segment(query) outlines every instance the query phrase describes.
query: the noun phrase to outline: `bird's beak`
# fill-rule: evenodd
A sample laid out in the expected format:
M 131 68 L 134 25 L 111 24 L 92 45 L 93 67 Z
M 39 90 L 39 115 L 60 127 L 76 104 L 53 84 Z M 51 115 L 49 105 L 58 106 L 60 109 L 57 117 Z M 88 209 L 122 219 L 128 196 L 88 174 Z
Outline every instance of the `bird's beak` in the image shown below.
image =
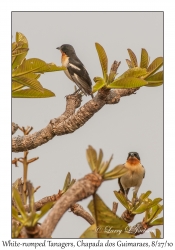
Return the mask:
M 132 157 L 134 157 L 134 154 L 132 153 L 129 155 Z
M 60 47 L 55 48 L 59 50 L 60 50 Z

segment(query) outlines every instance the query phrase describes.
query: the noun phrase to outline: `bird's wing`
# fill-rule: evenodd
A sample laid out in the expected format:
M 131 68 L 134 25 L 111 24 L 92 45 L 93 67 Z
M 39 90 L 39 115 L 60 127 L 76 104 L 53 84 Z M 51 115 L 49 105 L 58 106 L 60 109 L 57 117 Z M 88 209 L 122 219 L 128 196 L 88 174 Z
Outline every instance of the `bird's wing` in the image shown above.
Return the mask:
M 75 57 L 73 58 L 69 58 L 69 63 L 67 67 L 68 70 L 72 77 L 74 82 L 80 85 L 79 87 L 84 89 L 88 94 L 91 92 L 91 88 L 92 84 L 91 80 L 87 71 L 82 63 L 78 58 L 79 57 Z
M 87 71 L 80 69 L 80 70 L 75 68 L 70 65 L 67 67 L 67 71 L 68 70 L 70 74 L 72 79 L 85 94 L 91 94 L 91 84 L 92 84 L 88 74 Z
M 143 177 L 144 179 L 145 176 L 145 169 L 143 165 L 142 166 L 144 170 Z
M 118 177 L 118 182 L 120 189 L 123 193 L 125 193 L 124 189 L 121 183 L 121 181 L 122 175 L 119 179 Z M 121 165 L 125 166 L 125 164 L 121 164 Z
M 124 189 L 121 183 L 121 178 L 122 177 L 118 178 L 118 182 L 120 189 L 123 193 L 125 193 L 124 190 Z

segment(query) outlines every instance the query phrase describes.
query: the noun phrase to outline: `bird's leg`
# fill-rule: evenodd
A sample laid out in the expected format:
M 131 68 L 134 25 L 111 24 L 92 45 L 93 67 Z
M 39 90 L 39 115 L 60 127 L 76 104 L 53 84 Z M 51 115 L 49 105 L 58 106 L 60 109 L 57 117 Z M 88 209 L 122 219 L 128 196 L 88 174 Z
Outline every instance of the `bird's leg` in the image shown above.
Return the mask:
M 138 189 L 137 191 L 136 189 L 133 193 L 133 196 L 132 201 L 133 205 L 137 203 L 136 202 L 140 201 L 139 200 L 137 196 Z
M 129 201 L 128 196 L 129 188 L 125 190 L 124 189 L 125 196 L 128 202 L 130 202 L 130 199 Z
M 75 94 L 80 92 L 82 90 L 80 88 L 76 90 L 72 95 L 76 95 Z

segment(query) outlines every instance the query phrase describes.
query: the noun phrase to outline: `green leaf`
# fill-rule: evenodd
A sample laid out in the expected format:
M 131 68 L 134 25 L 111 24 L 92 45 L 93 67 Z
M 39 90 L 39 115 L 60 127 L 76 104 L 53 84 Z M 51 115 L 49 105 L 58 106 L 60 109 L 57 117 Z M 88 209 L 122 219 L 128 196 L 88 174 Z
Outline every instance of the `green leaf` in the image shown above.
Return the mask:
M 140 68 L 146 68 L 147 69 L 149 62 L 149 57 L 147 52 L 143 47 L 141 53 Z
M 65 191 L 67 190 L 69 186 L 71 181 L 71 176 L 69 171 L 68 173 L 65 180 L 64 185 L 62 190 Z
M 145 78 L 149 78 L 147 77 L 151 75 L 158 70 L 163 64 L 163 57 L 159 57 L 157 58 L 151 63 L 147 69 L 148 74 L 147 74 Z
M 42 86 L 39 81 L 33 78 L 28 78 L 24 76 L 19 76 L 21 77 L 12 77 L 12 81 L 14 81 L 24 85 L 25 86 L 29 87 L 29 88 L 37 90 L 43 93 L 44 91 L 43 87 Z
M 34 71 L 37 73 L 41 73 L 52 72 L 66 70 L 66 68 L 62 66 L 57 66 L 57 65 L 53 63 L 49 63 L 47 64 L 41 68 L 40 68 L 37 70 Z
M 22 33 L 18 32 L 16 32 L 16 43 L 13 43 L 12 46 L 12 52 L 13 50 L 12 57 L 12 69 L 14 69 L 21 64 L 25 57 L 26 57 L 28 50 L 28 42 L 26 38 Z M 19 48 L 24 49 L 25 49 L 27 50 L 20 54 L 19 55 L 13 56 L 16 50 L 21 49 Z
M 93 93 L 94 93 L 106 85 L 103 79 L 102 81 L 100 81 L 96 82 L 96 83 L 93 87 Z
M 39 91 L 31 89 L 25 89 L 13 92 L 12 93 L 12 97 L 15 98 L 43 98 L 52 97 L 56 95 L 51 91 L 47 89 L 43 88 L 44 92 L 43 93 Z
M 132 238 L 135 236 L 133 235 L 125 232 L 125 231 L 128 226 L 128 224 L 123 220 L 113 213 L 106 205 L 100 197 L 96 194 L 92 197 L 95 198 L 89 203 L 88 207 L 93 215 L 95 216 L 96 226 L 92 227 L 83 233 L 81 237 L 86 237 L 90 235 L 94 238 Z M 94 233 L 93 235 L 93 231 L 94 229 Z
M 161 233 L 159 229 L 156 229 L 156 233 L 155 234 L 152 232 L 150 232 L 151 238 L 161 238 Z
M 91 238 L 89 239 L 97 238 L 96 228 L 97 228 L 96 224 L 91 225 L 88 229 L 87 227 L 87 231 L 86 229 L 85 232 L 79 237 L 82 238 Z
M 89 165 L 92 171 L 98 170 L 97 169 L 97 154 L 95 150 L 92 146 L 89 146 L 87 150 L 86 151 L 86 157 Z
M 155 206 L 151 208 L 149 219 L 146 221 L 149 222 L 156 219 L 160 213 L 161 213 L 163 209 L 163 205 L 158 204 L 156 205 Z
M 134 214 L 140 214 L 144 212 L 148 209 L 148 204 L 142 203 L 137 209 L 133 209 L 132 212 Z
M 38 79 L 41 75 L 42 74 L 34 73 L 30 72 L 32 73 L 25 74 L 25 77 L 30 78 Z
M 163 84 L 163 71 L 160 71 L 155 74 L 145 78 L 145 80 L 149 83 L 145 86 L 148 87 L 152 87 L 159 86 Z
M 13 42 L 12 45 L 12 53 L 13 51 L 14 50 L 18 47 L 18 43 L 17 42 Z
M 103 167 L 100 168 L 98 172 L 100 174 L 103 176 L 105 172 L 106 172 L 110 165 L 111 159 L 112 161 L 113 156 L 110 156 L 112 157 L 108 160 L 110 161 L 105 162 L 103 166 Z
M 159 218 L 149 223 L 150 226 L 163 225 L 163 217 Z
M 13 70 L 19 66 L 20 64 L 21 66 L 21 64 L 25 58 L 29 49 L 28 50 L 28 45 L 25 43 L 21 42 L 22 44 L 22 45 L 18 43 L 19 48 L 18 46 L 14 51 L 13 49 L 12 56 L 12 70 Z M 22 51 L 23 49 L 23 53 Z M 22 53 L 19 53 L 20 52 Z
M 137 60 L 137 59 L 134 53 L 131 49 L 127 49 L 132 63 L 133 67 L 138 67 Z
M 163 81 L 161 81 L 158 83 L 159 82 L 153 83 L 155 82 L 151 82 L 148 84 L 144 86 L 146 87 L 157 87 L 162 85 L 163 83 Z
M 18 212 L 14 206 L 12 206 L 12 217 L 20 222 L 22 222 L 23 221 L 21 217 L 18 216 Z
M 103 153 L 102 149 L 100 149 L 99 154 L 96 165 L 97 165 L 97 169 L 99 169 L 102 162 L 103 157 Z
M 110 89 L 114 88 L 123 89 L 132 88 L 136 88 L 141 87 L 147 85 L 147 82 L 145 80 L 133 77 L 129 77 L 125 78 L 118 80 L 117 79 L 112 83 L 107 86 L 107 88 L 112 88 Z
M 161 201 L 163 200 L 161 198 L 157 198 L 152 201 L 146 203 L 142 203 L 138 208 L 133 210 L 132 213 L 135 214 L 139 214 L 144 212 L 149 209 L 154 207 L 155 206 Z
M 154 215 L 154 219 L 158 217 L 158 215 L 162 212 L 163 208 L 163 205 L 159 205 L 159 207 L 155 214 Z
M 95 43 L 96 48 L 99 58 L 101 66 L 104 79 L 106 80 L 106 76 L 108 67 L 108 61 L 106 53 L 104 49 L 99 43 Z
M 24 87 L 24 85 L 16 82 L 14 80 L 12 83 L 12 92 L 20 89 Z
M 27 44 L 28 46 L 28 41 L 26 37 L 21 33 L 20 32 L 16 32 L 16 42 L 20 42 L 21 41 Z
M 94 77 L 94 79 L 93 79 L 95 83 L 99 81 L 104 81 L 104 79 L 100 77 Z
M 12 189 L 13 191 L 13 197 L 15 201 L 15 204 L 20 213 L 23 218 L 23 219 L 27 219 L 27 215 L 22 202 L 21 197 L 18 190 L 17 189 L 13 187 Z
M 156 198 L 151 202 L 150 203 L 147 208 L 150 208 L 156 205 L 163 200 L 161 199 L 163 198 Z
M 103 179 L 105 180 L 109 180 L 118 178 L 125 174 L 128 170 L 124 165 L 117 165 L 115 168 L 110 171 L 104 174 Z
M 41 208 L 39 213 L 35 214 L 35 219 L 34 217 L 33 225 L 35 225 L 39 220 L 40 219 L 52 208 L 53 204 L 53 202 L 51 201 L 47 203 Z
M 18 49 L 14 49 L 16 50 L 12 51 L 12 60 L 14 56 L 15 58 L 17 56 L 25 53 L 28 52 L 29 49 L 27 48 L 20 48 Z
M 128 210 L 130 210 L 130 207 L 126 198 L 123 193 L 119 193 L 121 192 L 114 191 L 114 193 L 117 198 L 124 207 Z
M 139 198 L 139 200 L 144 201 L 147 197 L 148 199 L 149 195 L 153 192 L 150 191 L 145 192 L 147 193 L 142 193 Z
M 25 60 L 17 69 L 12 72 L 12 77 L 17 76 L 19 76 L 27 74 L 31 72 L 35 73 L 39 71 L 39 69 L 47 65 L 46 64 L 43 60 L 42 60 L 35 58 L 30 58 L 32 59 Z
M 147 70 L 142 68 L 136 67 L 129 69 L 116 79 L 116 81 L 120 79 L 126 78 L 129 77 L 137 77 L 135 78 L 143 76 L 147 74 Z
M 161 238 L 161 231 L 158 229 L 156 229 L 156 238 Z
M 132 63 L 129 59 L 126 59 L 127 64 L 129 68 L 134 68 L 133 64 Z

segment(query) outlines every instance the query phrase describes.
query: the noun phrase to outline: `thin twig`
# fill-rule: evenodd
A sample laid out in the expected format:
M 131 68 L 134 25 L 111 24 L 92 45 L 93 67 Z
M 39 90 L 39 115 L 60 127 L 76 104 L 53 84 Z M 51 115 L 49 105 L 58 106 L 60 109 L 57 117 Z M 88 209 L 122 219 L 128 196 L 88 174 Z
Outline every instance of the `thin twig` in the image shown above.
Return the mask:
M 114 202 L 113 201 L 113 206 L 112 211 L 115 215 L 116 214 L 118 207 L 118 203 Z
M 71 206 L 71 210 L 74 214 L 83 218 L 91 225 L 95 223 L 95 221 L 93 217 L 86 211 L 84 209 L 82 206 L 76 203 L 77 204 L 75 204 Z

